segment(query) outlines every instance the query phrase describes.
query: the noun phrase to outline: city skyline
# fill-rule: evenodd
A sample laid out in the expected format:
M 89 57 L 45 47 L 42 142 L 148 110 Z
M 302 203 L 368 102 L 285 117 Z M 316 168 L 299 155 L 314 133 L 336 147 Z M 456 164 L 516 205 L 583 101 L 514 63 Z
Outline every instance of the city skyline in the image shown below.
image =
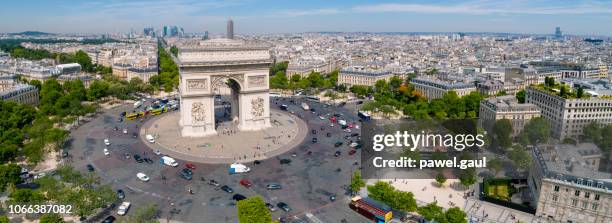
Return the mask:
M 0 11 L 4 18 L 0 24 L 0 32 L 5 33 L 21 32 L 30 30 L 54 33 L 120 33 L 152 26 L 156 28 L 172 24 L 184 27 L 186 33 L 202 33 L 206 31 L 217 34 L 225 33 L 225 22 L 230 17 L 238 24 L 235 28 L 235 33 L 240 34 L 315 32 L 329 31 L 334 32 L 492 32 L 538 34 L 553 34 L 555 27 L 561 27 L 564 34 L 575 35 L 612 36 L 612 32 L 603 28 L 612 21 L 612 2 L 594 1 L 510 1 L 442 1 L 435 3 L 424 1 L 337 1 L 331 2 L 319 1 L 299 2 L 242 0 L 218 1 L 203 1 L 181 0 L 177 1 L 149 0 L 131 2 L 109 1 L 65 1 L 41 2 L 25 1 L 5 3 Z

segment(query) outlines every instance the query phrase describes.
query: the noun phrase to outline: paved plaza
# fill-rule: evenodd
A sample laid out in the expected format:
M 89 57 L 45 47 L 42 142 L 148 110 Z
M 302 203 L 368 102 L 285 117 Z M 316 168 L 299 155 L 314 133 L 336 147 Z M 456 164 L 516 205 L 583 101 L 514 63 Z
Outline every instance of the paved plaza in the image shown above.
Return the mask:
M 221 123 L 217 128 L 217 135 L 202 137 L 183 137 L 180 135 L 179 120 L 179 113 L 175 112 L 157 117 L 152 120 L 147 122 L 140 131 L 140 135 L 143 141 L 147 134 L 152 134 L 155 138 L 155 144 L 147 144 L 155 150 L 160 150 L 161 153 L 185 160 L 202 163 L 217 163 L 250 162 L 256 160 L 262 160 L 279 155 L 288 151 L 301 143 L 306 137 L 308 128 L 305 122 L 290 114 L 281 112 L 277 110 L 270 110 L 272 127 L 264 130 L 256 131 L 238 131 L 237 126 L 230 122 Z

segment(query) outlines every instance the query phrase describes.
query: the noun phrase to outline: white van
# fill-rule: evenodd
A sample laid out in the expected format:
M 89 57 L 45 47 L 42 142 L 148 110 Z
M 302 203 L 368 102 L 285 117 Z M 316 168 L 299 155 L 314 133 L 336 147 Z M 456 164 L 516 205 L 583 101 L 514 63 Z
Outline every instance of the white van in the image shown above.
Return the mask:
M 230 165 L 229 172 L 231 174 L 242 173 L 246 173 L 250 171 L 250 168 L 245 165 L 238 163 L 234 163 Z
M 117 213 L 117 214 L 122 216 L 126 214 L 129 209 L 131 205 L 131 203 L 129 202 L 123 202 L 119 207 Z
M 178 166 L 178 164 L 175 159 L 171 158 L 173 157 L 166 156 L 162 156 L 161 159 L 161 163 L 166 165 L 174 167 Z
M 155 143 L 154 137 L 152 135 L 148 134 L 146 136 L 146 140 L 150 143 Z

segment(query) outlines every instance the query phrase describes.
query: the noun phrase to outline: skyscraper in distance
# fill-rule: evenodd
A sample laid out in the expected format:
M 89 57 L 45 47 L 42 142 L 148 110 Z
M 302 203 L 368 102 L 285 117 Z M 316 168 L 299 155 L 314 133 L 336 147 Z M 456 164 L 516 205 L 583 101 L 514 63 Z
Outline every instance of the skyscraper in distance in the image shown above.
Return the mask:
M 560 28 L 561 27 L 556 27 L 555 32 L 555 38 L 560 39 L 562 38 L 562 32 Z
M 233 20 L 231 19 L 230 18 L 227 22 L 227 38 L 229 39 L 233 39 L 234 35 L 234 33 Z

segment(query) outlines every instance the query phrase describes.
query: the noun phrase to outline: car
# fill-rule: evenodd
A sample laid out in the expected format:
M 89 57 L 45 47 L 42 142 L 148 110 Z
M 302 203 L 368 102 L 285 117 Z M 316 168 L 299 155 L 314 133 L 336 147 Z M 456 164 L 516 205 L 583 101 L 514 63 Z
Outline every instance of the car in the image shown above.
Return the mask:
M 109 139 L 104 139 L 104 143 L 106 146 L 110 146 L 110 142 Z
M 363 101 L 357 101 L 356 104 L 359 104 L 357 105 L 362 104 L 363 104 Z
M 135 160 L 139 163 L 142 163 L 144 161 L 141 157 L 140 155 L 136 154 L 133 155 L 133 156 Z
M 185 166 L 186 167 L 190 169 L 195 170 L 196 168 L 196 166 L 192 163 L 186 163 Z
M 282 189 L 282 188 L 281 184 L 277 183 L 269 183 L 266 187 L 266 189 L 271 190 L 277 190 Z
M 119 118 L 118 121 L 119 122 L 123 122 L 123 118 Z
M 209 180 L 208 184 L 213 186 L 218 187 L 220 185 L 217 181 L 210 179 L 212 180 Z
M 161 154 L 160 150 L 156 150 L 155 149 L 154 154 L 160 156 L 158 155 L 162 155 Z
M 118 197 L 119 199 L 123 199 L 125 198 L 125 194 L 123 190 L 122 189 L 118 189 L 117 192 Z
M 193 171 L 191 169 L 187 168 L 183 168 L 182 171 L 183 172 L 190 175 L 193 175 Z
M 182 171 L 180 171 L 179 174 L 180 177 L 186 180 L 192 180 L 193 176 L 190 174 L 186 172 Z
M 117 214 L 122 216 L 126 214 L 129 209 L 131 205 L 131 203 L 129 202 L 123 202 L 119 207 L 117 213 Z
M 239 194 L 234 194 L 236 195 L 233 195 L 232 199 L 236 201 L 238 201 L 246 199 L 247 198 L 243 195 Z
M 150 178 L 145 174 L 141 172 L 137 173 L 137 178 L 144 182 L 146 182 L 150 180 Z
M 274 207 L 275 206 L 269 203 L 265 203 L 265 206 L 272 212 L 276 211 L 276 208 Z
M 241 179 L 239 183 L 245 187 L 248 188 L 252 186 L 252 183 L 247 179 Z
M 357 147 L 359 144 L 356 142 L 354 142 L 349 145 L 349 146 L 353 148 Z
M 113 129 L 113 131 L 118 131 L 118 127 L 116 125 Z
M 347 128 L 344 130 L 344 132 L 351 133 L 351 129 Z
M 355 137 L 359 136 L 359 133 L 353 133 L 352 132 L 351 137 Z
M 280 159 L 280 163 L 281 165 L 286 164 L 290 164 L 291 163 L 291 159 Z
M 117 219 L 113 216 L 109 216 L 105 218 L 102 222 L 103 223 L 112 223 Z
M 331 137 L 333 135 L 329 132 L 327 133 L 326 134 L 327 137 Z
M 130 153 L 126 153 L 124 154 L 126 159 L 130 159 L 131 157 Z
M 278 204 L 277 202 L 277 207 L 281 209 L 286 212 L 290 212 L 291 210 L 291 209 L 288 204 L 287 204 L 283 202 L 279 202 Z
M 321 126 L 320 129 L 321 131 L 325 130 L 325 126 Z
M 327 119 L 323 116 L 320 116 L 318 117 L 322 120 L 323 120 Z
M 334 154 L 335 157 L 339 157 L 341 155 L 341 151 L 336 151 Z
M 335 147 L 339 147 L 343 145 L 343 144 L 344 143 L 339 141 L 335 143 L 334 146 Z
M 94 165 L 88 164 L 87 163 L 86 167 L 89 172 L 91 172 L 95 171 L 94 167 L 92 166 Z
M 136 132 L 135 131 L 132 135 L 133 138 L 137 138 L 137 136 L 138 136 Z
M 332 202 L 336 200 L 336 196 L 337 195 L 333 194 L 329 196 L 330 201 L 332 201 Z
M 262 161 L 258 160 L 256 160 L 255 159 L 254 164 L 257 165 L 261 164 Z
M 128 130 L 127 129 L 123 129 L 123 133 L 126 134 L 128 134 Z
M 228 193 L 233 193 L 233 189 L 230 187 L 226 185 L 223 185 L 220 189 Z
M 109 156 L 110 154 L 109 150 L 106 148 L 104 148 L 103 151 L 104 155 Z
M 312 139 L 312 143 L 316 143 L 318 141 L 316 137 L 313 137 Z
M 356 150 L 354 149 L 352 150 L 350 150 L 348 154 L 350 155 L 354 155 L 356 152 Z
M 311 132 L 312 134 L 316 134 L 317 132 L 317 131 L 313 129 Z

